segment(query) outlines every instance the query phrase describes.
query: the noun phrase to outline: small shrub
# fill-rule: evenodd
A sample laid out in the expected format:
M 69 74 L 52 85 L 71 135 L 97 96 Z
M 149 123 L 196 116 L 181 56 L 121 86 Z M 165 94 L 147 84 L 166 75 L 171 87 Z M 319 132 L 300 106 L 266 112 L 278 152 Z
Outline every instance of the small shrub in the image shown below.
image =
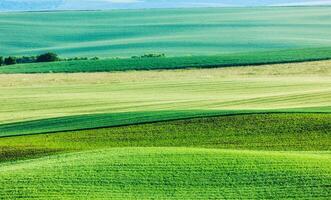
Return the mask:
M 42 54 L 38 56 L 37 57 L 36 62 L 51 62 L 58 61 L 60 60 L 57 54 L 49 52 L 48 53 Z
M 90 60 L 99 60 L 99 58 L 97 57 L 92 57 L 94 58 L 90 58 Z
M 32 63 L 36 62 L 36 57 L 34 56 L 24 56 L 22 57 L 16 58 L 16 63 Z
M 4 60 L 4 64 L 7 65 L 11 65 L 16 64 L 16 58 L 14 57 L 10 57 L 12 56 L 5 58 Z
M 158 54 L 160 53 L 151 53 L 149 54 L 145 54 L 142 56 L 140 57 L 143 58 L 154 58 L 165 57 L 165 54 L 163 53 Z

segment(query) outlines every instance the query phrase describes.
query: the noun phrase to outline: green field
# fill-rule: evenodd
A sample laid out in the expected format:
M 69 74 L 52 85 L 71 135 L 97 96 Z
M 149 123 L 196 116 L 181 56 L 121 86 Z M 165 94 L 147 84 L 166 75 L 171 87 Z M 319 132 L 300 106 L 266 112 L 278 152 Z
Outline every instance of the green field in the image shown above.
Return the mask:
M 203 117 L 199 118 L 133 125 L 119 127 L 94 129 L 90 130 L 73 131 L 16 137 L 1 138 L 0 143 L 0 162 L 28 158 L 38 157 L 55 154 L 108 148 L 131 147 L 190 147 L 247 150 L 282 151 L 331 151 L 331 140 L 330 136 L 331 126 L 331 114 L 299 113 L 295 114 L 291 113 L 280 113 L 278 114 L 249 114 L 228 116 L 212 117 Z
M 146 199 L 159 198 L 174 199 L 243 198 L 312 198 L 327 199 L 330 195 L 329 186 L 331 182 L 330 159 L 330 148 L 331 114 L 265 114 L 263 115 L 249 115 L 206 118 L 113 128 L 19 137 L 5 138 L 0 139 L 0 195 L 4 198 L 17 198 L 78 199 L 85 198 L 102 199 L 106 198 L 123 199 Z
M 329 186 L 330 182 L 330 154 L 286 152 L 274 152 L 225 150 L 190 148 L 114 148 L 106 150 L 97 150 L 80 153 L 68 154 L 8 164 L 1 165 L 0 176 L 2 198 L 16 198 L 31 199 L 35 198 L 50 199 L 80 199 L 84 198 L 93 199 L 188 199 L 253 198 L 257 199 L 264 198 L 296 198 L 309 199 L 313 198 L 326 199 L 330 196 Z
M 252 52 L 228 54 L 213 56 L 187 56 L 181 57 L 139 58 L 135 59 L 129 58 L 114 59 L 92 60 L 56 62 L 48 63 L 40 63 L 20 64 L 0 67 L 0 73 L 7 74 L 11 74 L 26 73 L 30 74 L 35 73 L 64 73 L 97 72 L 135 71 L 147 70 L 176 69 L 209 68 L 215 68 L 237 66 L 247 66 L 271 64 L 294 63 L 312 61 L 331 60 L 331 48 L 308 48 L 306 49 L 298 49 L 258 52 Z
M 195 55 L 212 55 L 247 52 L 256 52 L 277 50 L 331 47 L 330 25 L 331 21 L 330 17 L 331 7 L 280 7 L 268 8 L 262 7 L 260 8 L 221 8 L 141 10 L 94 11 L 86 12 L 38 12 L 0 13 L 0 55 L 35 55 L 49 51 L 57 52 L 62 56 L 72 56 L 129 57 L 135 55 L 140 55 L 151 52 L 165 53 L 170 56 Z
M 266 112 L 330 112 L 331 107 L 330 100 L 331 96 L 330 61 L 317 62 L 251 67 L 237 67 L 233 68 L 159 71 L 125 72 L 111 73 L 53 74 L 23 74 L 1 75 L 0 89 L 2 106 L 0 108 L 0 136 L 92 128 L 137 123 L 209 115 Z
M 252 8 L 148 9 L 144 10 L 40 12 L 0 13 L 0 55 L 9 56 L 35 55 L 49 51 L 58 53 L 62 58 L 80 56 L 99 56 L 106 59 L 96 60 L 23 64 L 0 66 L 0 199 L 175 199 L 331 199 L 331 173 L 331 7 L 264 7 Z M 132 58 L 147 53 L 165 53 L 167 57 L 153 58 Z
M 312 62 L 245 67 L 230 67 L 226 68 L 119 72 L 107 73 L 1 74 L 0 90 L 1 94 L 0 123 L 0 196 L 5 199 L 192 199 L 231 199 L 235 198 L 260 199 L 298 198 L 305 199 L 328 199 L 330 195 L 331 175 L 331 136 L 331 61 Z

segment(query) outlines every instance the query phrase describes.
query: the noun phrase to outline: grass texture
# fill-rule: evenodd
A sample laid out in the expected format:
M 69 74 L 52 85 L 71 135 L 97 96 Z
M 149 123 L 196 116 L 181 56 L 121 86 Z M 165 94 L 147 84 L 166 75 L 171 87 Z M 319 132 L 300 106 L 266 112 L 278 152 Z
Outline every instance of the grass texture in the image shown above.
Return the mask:
M 327 60 L 331 58 L 331 48 L 309 48 L 307 49 L 302 49 L 275 51 L 255 52 L 228 54 L 213 56 L 197 56 L 175 57 L 147 58 L 133 59 L 129 58 L 125 59 L 107 59 L 103 60 L 71 61 L 62 62 L 44 63 L 21 64 L 17 65 L 0 67 L 0 73 L 8 74 L 23 73 L 68 73 L 91 72 L 106 72 L 138 70 L 149 70 L 172 69 L 203 68 L 232 67 L 230 66 L 245 66 L 271 64 L 290 63 L 309 61 Z
M 66 74 L 14 74 L 0 75 L 1 104 L 0 109 L 0 134 L 9 137 L 0 137 L 0 197 L 6 199 L 167 199 L 270 199 L 289 198 L 312 199 L 328 199 L 330 195 L 331 174 L 330 167 L 330 133 L 331 129 L 330 118 L 331 72 L 330 61 L 248 67 L 162 71 Z M 69 130 L 68 127 L 76 131 L 41 134 L 44 130 L 53 131 Z M 174 119 L 200 116 L 201 118 L 178 120 Z M 102 128 L 97 127 L 124 125 L 137 124 L 126 126 Z M 297 112 L 295 113 L 271 113 L 276 112 Z M 222 114 L 228 116 L 209 117 Z M 85 128 L 97 128 L 88 130 L 78 130 Z M 146 122 L 173 120 L 153 123 Z M 262 112 L 265 114 L 251 114 Z
M 165 53 L 170 56 L 185 56 L 154 59 L 126 60 L 115 59 L 45 64 L 20 65 L 0 68 L 0 82 L 0 199 L 329 199 L 331 180 L 331 113 L 331 61 L 269 65 L 264 66 L 203 69 L 178 69 L 182 68 L 231 66 L 326 59 L 330 57 L 330 7 L 314 7 L 290 8 L 237 8 L 105 11 L 71 12 L 0 13 L 0 55 L 26 55 L 54 51 L 63 56 L 80 56 L 125 57 L 152 52 Z M 107 73 L 60 73 L 52 74 L 47 72 L 84 72 L 141 70 L 142 69 L 176 69 L 172 70 L 136 71 Z M 46 74 L 14 74 L 44 72 Z
M 292 49 L 331 47 L 330 25 L 331 21 L 329 15 L 331 7 L 290 7 L 286 8 L 272 7 L 270 8 L 216 8 L 182 9 L 131 10 L 76 12 L 78 11 L 64 12 L 34 12 L 0 13 L 0 44 L 1 48 L 0 55 L 35 55 L 49 51 L 57 52 L 62 56 L 72 57 L 76 56 L 127 57 L 157 52 L 164 53 L 170 56 L 191 55 L 209 55 L 246 52 L 257 52 Z
M 253 67 L 243 67 L 216 69 L 179 70 L 171 71 L 151 71 L 110 73 L 62 74 L 0 75 L 1 80 L 0 85 L 1 98 L 0 117 L 0 130 L 1 136 L 88 128 L 122 125 L 144 122 L 208 115 L 281 111 L 286 112 L 330 112 L 331 85 L 330 78 L 331 74 L 330 61 L 289 64 Z
M 83 198 L 98 199 L 207 199 L 241 198 L 258 199 L 264 198 L 273 199 L 281 198 L 326 199 L 330 196 L 329 186 L 331 182 L 330 159 L 330 135 L 331 125 L 330 114 L 256 114 L 181 120 L 101 129 L 5 138 L 0 138 L 0 194 L 2 198 L 41 199 L 79 199 Z
M 0 165 L 0 192 L 2 197 L 31 199 L 35 198 L 48 199 L 79 199 L 83 198 L 94 199 L 192 199 L 253 198 L 257 199 L 266 198 L 322 198 L 327 199 L 330 195 L 329 186 L 331 182 L 330 171 L 330 154 L 286 152 L 273 152 L 203 149 L 195 148 L 150 148 L 117 148 L 54 156 L 21 162 Z
M 0 125 L 0 137 L 6 137 L 24 135 L 30 134 L 51 133 L 62 131 L 81 130 L 105 127 L 113 127 L 134 124 L 138 124 L 179 119 L 193 118 L 197 117 L 227 115 L 250 113 L 257 113 L 259 112 L 247 111 L 221 111 L 199 110 L 182 111 L 180 110 L 174 110 L 170 111 L 139 112 L 110 113 L 78 115 L 62 117 L 19 122 Z
M 73 131 L 17 137 L 0 138 L 0 162 L 37 157 L 54 154 L 109 148 L 128 147 L 190 147 L 245 150 L 284 151 L 331 151 L 331 141 L 330 135 L 331 131 L 331 114 L 297 113 L 298 114 L 288 113 L 286 114 L 253 114 L 215 117 L 208 117 L 143 124 L 125 126 L 121 127 L 105 128 L 77 131 Z

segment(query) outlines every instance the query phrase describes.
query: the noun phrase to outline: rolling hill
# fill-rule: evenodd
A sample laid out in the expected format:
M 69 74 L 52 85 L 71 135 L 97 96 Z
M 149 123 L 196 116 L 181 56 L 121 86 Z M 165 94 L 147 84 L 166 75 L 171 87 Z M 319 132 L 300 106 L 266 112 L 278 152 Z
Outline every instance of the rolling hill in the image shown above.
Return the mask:
M 126 198 L 135 199 L 165 198 L 172 199 L 245 198 L 255 199 L 264 198 L 327 198 L 330 194 L 328 187 L 331 182 L 330 159 L 330 114 L 261 114 L 256 115 L 241 115 L 229 117 L 221 117 L 205 118 L 111 128 L 6 138 L 0 139 L 0 195 L 5 198 L 78 199 L 82 198 L 101 199 L 107 198 L 120 199 Z
M 98 199 L 205 199 L 240 198 L 259 199 L 264 198 L 275 199 L 279 198 L 326 199 L 330 196 L 329 187 L 331 183 L 330 156 L 331 107 L 330 102 L 330 61 L 312 62 L 258 66 L 203 69 L 135 71 L 106 73 L 1 74 L 0 90 L 1 94 L 0 121 L 0 196 L 5 199 L 19 198 L 24 199 L 79 199 L 83 198 Z
M 0 2 L 0 7 L 14 1 L 33 10 L 37 5 L 48 11 L 48 6 L 53 6 L 52 12 L 0 12 L 0 55 L 7 56 L 35 55 L 51 51 L 59 54 L 61 58 L 70 57 L 101 57 L 102 59 L 24 64 L 0 66 L 0 199 L 55 199 L 245 199 L 330 199 L 331 195 L 331 28 L 330 7 L 324 6 L 306 7 L 286 7 L 155 9 L 101 11 L 54 11 L 63 6 L 90 5 L 89 9 L 96 5 L 111 5 L 133 7 L 141 5 L 169 7 L 175 1 L 125 1 L 91 1 L 59 0 L 36 1 L 5 0 Z M 218 1 L 205 1 L 203 5 L 197 1 L 183 0 L 175 6 L 220 6 Z M 251 5 L 270 5 L 275 1 L 245 1 Z M 292 5 L 292 1 L 278 1 L 278 3 Z M 244 1 L 221 1 L 226 4 Z M 302 1 L 304 5 L 314 2 Z M 141 56 L 146 54 L 163 56 Z
M 330 112 L 330 61 L 315 62 L 246 67 L 181 70 L 151 71 L 137 71 L 109 73 L 48 74 L 21 74 L 1 75 L 0 92 L 4 95 L 1 99 L 2 105 L 0 109 L 0 136 L 92 128 L 100 127 L 133 124 L 144 122 L 165 120 L 198 116 L 225 115 L 243 113 L 288 112 Z
M 0 46 L 1 44 L 0 55 L 4 56 L 35 55 L 49 51 L 55 52 L 64 57 L 86 56 L 115 57 L 128 57 L 150 53 L 164 53 L 168 56 L 211 55 L 250 52 L 258 52 L 280 50 L 313 48 L 330 47 L 331 43 L 330 32 L 331 32 L 329 15 L 331 7 L 286 7 L 282 8 L 274 7 L 258 7 L 256 8 L 207 8 L 185 9 L 159 9 L 102 11 L 40 12 L 30 12 L 0 13 Z

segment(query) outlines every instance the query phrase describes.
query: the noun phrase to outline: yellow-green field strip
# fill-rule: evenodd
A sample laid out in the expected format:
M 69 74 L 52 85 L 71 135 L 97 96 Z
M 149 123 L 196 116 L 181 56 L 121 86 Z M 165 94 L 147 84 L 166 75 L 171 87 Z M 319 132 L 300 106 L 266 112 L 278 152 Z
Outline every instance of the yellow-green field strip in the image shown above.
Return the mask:
M 252 67 L 244 67 L 220 69 L 205 69 L 162 71 L 150 71 L 106 73 L 60 74 L 32 74 L 0 75 L 1 80 L 0 87 L 1 96 L 0 119 L 0 135 L 2 136 L 73 130 L 133 124 L 140 123 L 203 116 L 249 113 L 284 112 L 331 112 L 331 61 L 326 61 L 295 64 L 287 64 Z

